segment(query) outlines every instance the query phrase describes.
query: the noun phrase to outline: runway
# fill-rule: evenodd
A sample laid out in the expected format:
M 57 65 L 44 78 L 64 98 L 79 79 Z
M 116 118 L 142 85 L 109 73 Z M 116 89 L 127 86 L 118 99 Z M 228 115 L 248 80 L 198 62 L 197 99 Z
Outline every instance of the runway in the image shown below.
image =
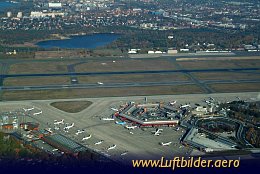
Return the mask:
M 41 77 L 60 76 L 77 76 L 104 75 L 114 75 L 141 74 L 153 74 L 172 73 L 190 73 L 209 72 L 235 72 L 252 71 L 256 71 L 260 70 L 260 68 L 223 68 L 217 69 L 219 68 L 214 68 L 212 69 L 191 69 L 171 70 L 162 70 L 156 71 L 158 70 L 138 71 L 125 71 L 105 72 L 78 72 L 58 73 L 50 73 L 30 74 L 2 74 L 0 77 L 2 79 L 14 77 Z
M 86 84 L 78 84 L 58 85 L 54 85 L 34 86 L 4 86 L 0 88 L 3 90 L 9 91 L 16 90 L 44 90 L 65 89 L 83 89 L 104 88 L 116 88 L 133 87 L 137 87 L 156 86 L 160 86 L 181 85 L 197 85 L 201 86 L 202 85 L 215 84 L 219 84 L 248 83 L 260 83 L 260 79 L 256 79 L 254 80 L 204 80 L 193 82 L 195 81 L 188 81 L 160 82 L 155 82 L 129 83 L 105 83 L 101 85 L 96 83 Z M 214 92 L 211 88 L 209 92 L 206 93 L 212 93 Z

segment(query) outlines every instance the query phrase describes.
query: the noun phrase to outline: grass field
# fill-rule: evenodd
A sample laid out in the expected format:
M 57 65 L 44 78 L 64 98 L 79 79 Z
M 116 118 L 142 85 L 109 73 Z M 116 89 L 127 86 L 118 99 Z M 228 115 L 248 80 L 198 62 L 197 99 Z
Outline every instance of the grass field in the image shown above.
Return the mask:
M 51 107 L 52 106 L 60 110 L 70 113 L 76 113 L 81 111 L 85 109 L 91 105 L 93 103 L 89 101 L 65 101 L 63 102 L 57 102 L 51 103 Z
M 233 80 L 250 79 L 260 79 L 260 72 L 259 74 L 249 73 L 244 73 L 228 72 L 210 72 L 204 73 L 205 72 L 201 73 L 190 73 L 193 75 L 199 80 Z
M 2 100 L 29 100 L 54 99 L 75 98 L 94 97 L 125 96 L 148 95 L 155 95 L 178 94 L 201 93 L 203 92 L 198 86 L 194 85 L 177 85 L 175 86 L 163 86 L 141 87 L 118 88 L 106 88 L 84 89 L 74 89 L 52 90 L 46 90 L 24 91 L 3 91 L 2 96 Z
M 60 76 L 62 77 L 28 77 L 12 78 L 8 78 L 4 80 L 4 86 L 28 86 L 33 85 L 37 86 L 44 85 L 55 85 L 70 84 L 70 77 L 66 77 Z
M 161 82 L 178 81 L 182 81 L 189 80 L 189 78 L 184 74 L 179 73 L 176 73 L 172 74 L 146 74 L 122 75 L 118 75 L 100 76 L 79 76 L 78 79 L 80 83 L 95 83 L 100 82 L 107 83 L 111 83 L 138 82 L 156 82 L 160 81 Z
M 209 87 L 210 87 L 216 91 L 219 92 L 243 92 L 256 91 L 260 91 L 260 83 L 241 83 L 237 84 L 238 83 L 234 84 L 210 84 Z
M 81 64 L 75 67 L 76 71 L 79 72 L 106 72 L 125 71 L 129 71 L 156 70 L 171 70 L 176 69 L 175 65 L 172 63 L 166 60 L 157 60 L 153 59 L 145 60 L 132 60 L 126 59 L 124 60 L 118 60 L 114 62 L 112 61 L 106 61 L 98 62 L 94 61 L 83 64 Z
M 67 61 L 63 61 L 65 62 L 60 61 L 56 61 L 54 62 L 37 62 L 23 63 L 19 63 L 11 65 L 9 69 L 9 74 L 23 74 L 42 73 L 62 73 L 67 72 L 67 65 L 72 64 L 77 62 Z
M 178 61 L 177 63 L 183 67 L 183 68 L 188 69 L 203 69 L 220 68 L 255 68 L 259 68 L 260 66 L 260 60 L 233 60 L 231 61 L 227 60 L 217 61 L 214 60 L 210 61 Z

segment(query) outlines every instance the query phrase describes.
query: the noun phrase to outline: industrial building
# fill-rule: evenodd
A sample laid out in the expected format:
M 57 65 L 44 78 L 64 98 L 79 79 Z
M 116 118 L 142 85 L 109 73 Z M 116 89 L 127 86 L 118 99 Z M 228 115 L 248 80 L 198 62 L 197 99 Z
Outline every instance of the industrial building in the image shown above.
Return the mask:
M 135 104 L 131 102 L 125 109 L 121 111 L 116 113 L 115 116 L 120 117 L 121 120 L 128 120 L 134 124 L 138 125 L 141 127 L 147 127 L 168 126 L 173 126 L 179 123 L 179 119 L 177 119 L 178 115 L 179 114 L 177 109 L 173 107 L 168 105 L 164 105 L 160 103 L 154 104 Z

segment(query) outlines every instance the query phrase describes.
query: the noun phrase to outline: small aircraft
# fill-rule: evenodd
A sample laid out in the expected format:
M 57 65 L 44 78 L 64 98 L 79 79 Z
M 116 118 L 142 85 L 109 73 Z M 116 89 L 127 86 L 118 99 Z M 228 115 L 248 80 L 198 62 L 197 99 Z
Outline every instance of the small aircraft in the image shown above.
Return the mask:
M 101 82 L 97 82 L 97 84 L 101 85 L 105 84 Z
M 30 108 L 23 108 L 24 111 L 30 111 L 34 109 L 34 107 Z
M 108 118 L 101 118 L 101 120 L 107 121 L 111 121 L 116 120 L 114 118 L 110 118 L 106 117 Z
M 180 106 L 180 108 L 184 108 L 189 107 L 191 106 L 187 104 L 185 105 Z
M 99 141 L 94 144 L 95 145 L 99 145 L 104 141 L 102 140 Z
M 173 105 L 177 103 L 177 101 L 173 101 L 168 103 L 171 105 Z
M 115 108 L 111 108 L 111 110 L 116 111 L 116 112 L 119 111 L 119 110 Z
M 83 130 L 76 130 L 78 131 L 74 134 L 78 135 L 85 132 L 84 128 Z
M 125 128 L 128 129 L 128 130 L 137 128 L 137 126 L 130 126 L 126 125 Z
M 71 124 L 71 125 L 64 127 L 64 130 L 67 130 L 73 127 L 74 127 L 74 123 Z
M 163 146 L 168 146 L 173 143 L 171 142 L 163 143 L 162 141 L 161 144 Z
M 42 114 L 42 111 L 35 113 L 33 113 L 34 117 L 35 115 L 39 115 Z
M 51 128 L 46 128 L 45 130 L 49 131 L 48 132 L 52 133 Z
M 120 122 L 116 121 L 115 123 L 121 125 L 125 125 L 127 123 L 125 122 Z
M 90 139 L 92 137 L 91 133 L 89 136 L 85 137 L 82 138 L 82 141 Z
M 64 124 L 64 119 L 60 120 L 62 121 L 53 120 L 55 121 L 54 124 L 55 125 Z
M 114 144 L 115 145 L 111 146 L 107 149 L 108 151 L 116 148 L 116 145 Z
M 127 151 L 120 154 L 122 156 L 127 155 L 128 152 Z
M 156 131 L 152 131 L 153 134 L 154 132 L 154 135 L 158 136 L 162 133 L 163 129 L 156 129 Z

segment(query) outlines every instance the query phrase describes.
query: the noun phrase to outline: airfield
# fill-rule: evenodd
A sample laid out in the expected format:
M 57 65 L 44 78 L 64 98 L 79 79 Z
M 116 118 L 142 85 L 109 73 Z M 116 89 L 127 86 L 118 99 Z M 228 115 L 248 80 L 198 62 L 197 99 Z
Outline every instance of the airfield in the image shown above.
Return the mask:
M 31 59 L 0 59 L 0 90 L 0 100 L 6 101 L 11 100 L 49 99 L 64 98 L 97 97 L 132 96 L 137 95 L 158 95 L 187 94 L 233 92 L 243 92 L 258 91 L 260 83 L 260 58 L 259 53 L 251 54 L 247 53 L 239 54 L 225 55 L 221 54 L 207 55 L 193 54 L 189 55 L 169 56 L 163 56 L 155 58 L 106 57 L 73 58 Z
M 192 148 L 183 146 L 180 142 L 180 138 L 185 134 L 185 130 L 181 128 L 176 132 L 176 127 L 161 127 L 163 131 L 160 136 L 155 136 L 152 132 L 157 128 L 136 128 L 132 130 L 128 130 L 122 125 L 115 124 L 116 119 L 112 121 L 102 120 L 102 118 L 112 117 L 110 116 L 116 112 L 110 108 L 119 108 L 120 105 L 124 105 L 126 102 L 133 101 L 137 103 L 144 103 L 144 96 L 132 96 L 128 97 L 115 97 L 93 98 L 64 99 L 48 100 L 9 101 L 0 103 L 1 112 L 8 112 L 23 108 L 37 108 L 37 113 L 40 109 L 43 112 L 34 116 L 33 111 L 27 111 L 31 116 L 27 118 L 27 121 L 32 121 L 40 123 L 40 129 L 54 129 L 54 120 L 58 121 L 64 119 L 64 123 L 68 123 L 68 125 L 74 124 L 75 126 L 65 132 L 63 130 L 64 125 L 60 125 L 60 129 L 54 132 L 66 136 L 88 148 L 109 158 L 116 162 L 131 165 L 131 159 L 157 159 L 163 156 L 167 158 L 171 159 L 175 156 L 184 156 L 199 155 L 204 154 L 197 150 L 193 150 Z M 177 101 L 176 105 L 179 105 L 187 103 L 203 103 L 205 98 L 214 97 L 215 100 L 222 102 L 237 100 L 237 97 L 246 101 L 251 101 L 260 100 L 260 96 L 259 92 L 248 92 L 246 93 L 225 93 L 203 94 L 173 95 L 168 95 L 146 96 L 147 102 L 151 103 L 160 102 L 167 102 L 175 100 Z M 51 103 L 62 101 L 89 101 L 93 103 L 90 106 L 83 110 L 77 113 L 68 113 L 51 106 Z M 168 146 L 162 146 L 160 142 L 171 142 L 173 143 Z M 89 137 L 91 134 L 91 138 L 83 141 L 83 137 Z M 84 130 L 84 132 L 76 134 L 78 130 Z M 115 145 L 117 146 L 113 149 L 108 150 L 109 147 L 113 147 Z M 96 143 L 102 141 L 102 143 Z

